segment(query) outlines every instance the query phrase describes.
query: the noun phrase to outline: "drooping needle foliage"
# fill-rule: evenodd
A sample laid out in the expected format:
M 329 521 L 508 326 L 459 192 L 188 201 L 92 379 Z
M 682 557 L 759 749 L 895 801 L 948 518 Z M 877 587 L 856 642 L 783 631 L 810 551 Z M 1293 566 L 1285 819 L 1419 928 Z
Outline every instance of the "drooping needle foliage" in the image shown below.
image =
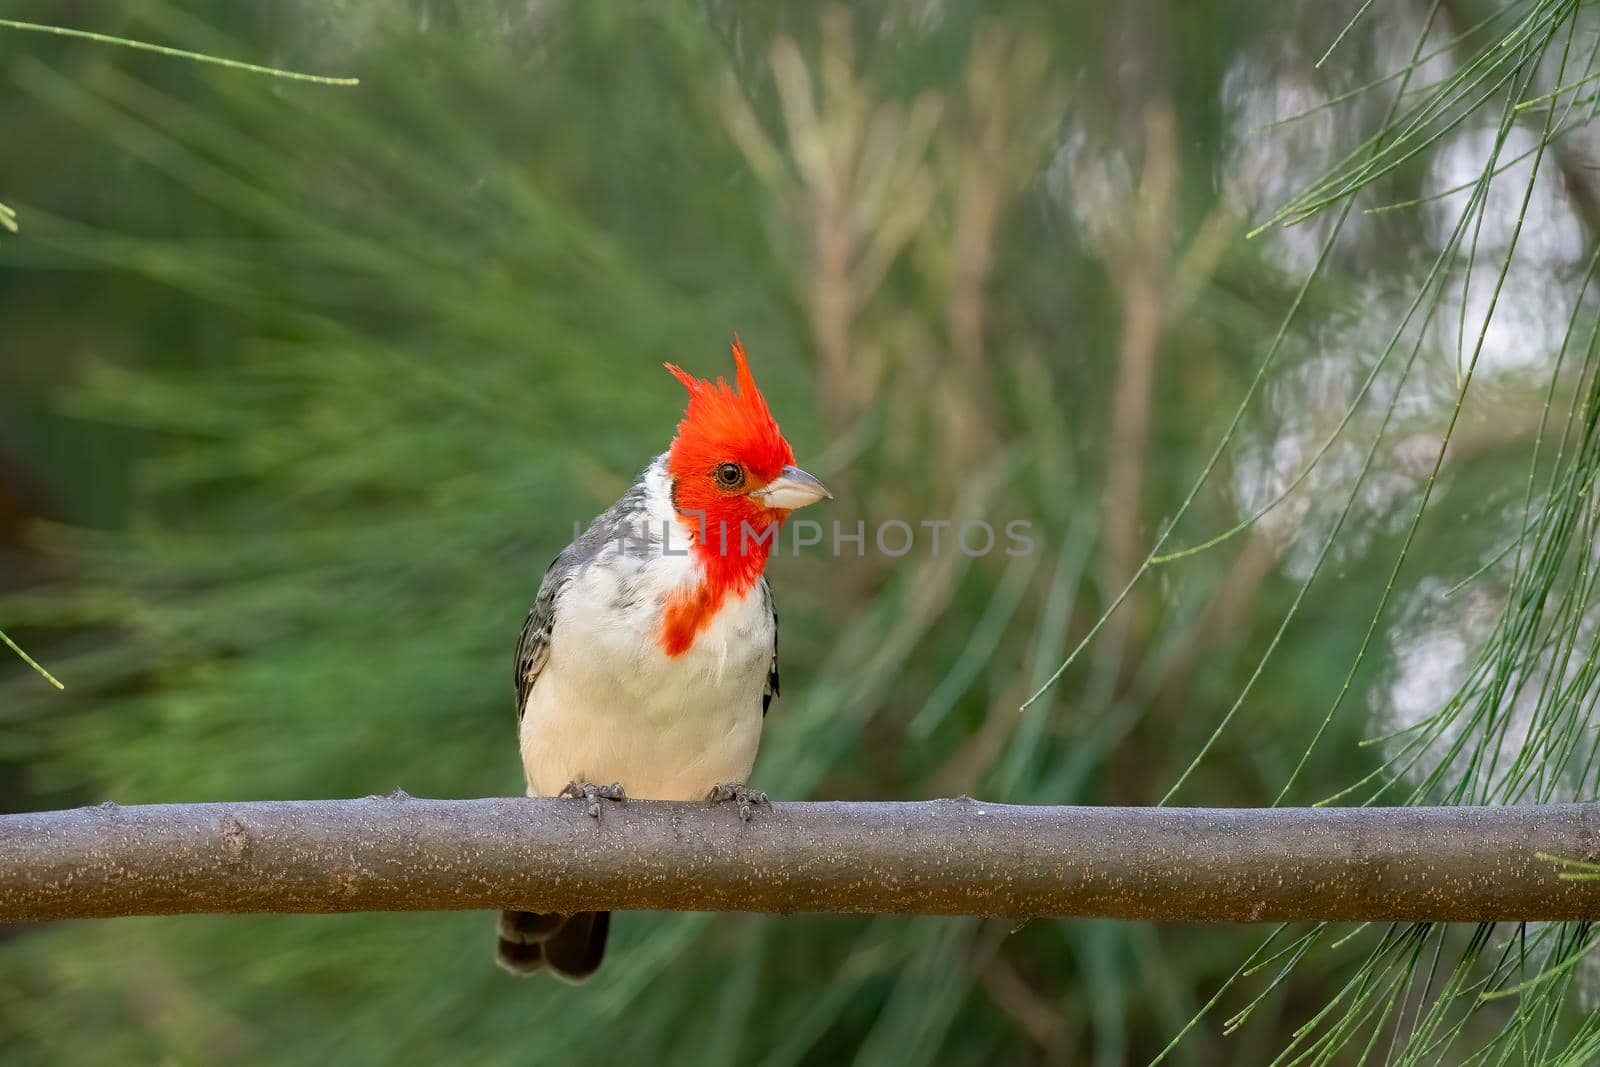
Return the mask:
M 332 85 L 352 86 L 358 84 L 358 79 L 326 77 L 281 70 L 179 49 L 175 49 L 127 38 L 58 26 L 0 18 L 0 28 L 4 29 L 46 33 L 124 47 L 276 77 Z M 30 656 L 1 630 L 0 639 L 25 662 L 57 689 L 64 688 L 61 682 Z M 17 213 L 6 204 L 0 202 L 0 227 L 14 233 L 18 231 Z

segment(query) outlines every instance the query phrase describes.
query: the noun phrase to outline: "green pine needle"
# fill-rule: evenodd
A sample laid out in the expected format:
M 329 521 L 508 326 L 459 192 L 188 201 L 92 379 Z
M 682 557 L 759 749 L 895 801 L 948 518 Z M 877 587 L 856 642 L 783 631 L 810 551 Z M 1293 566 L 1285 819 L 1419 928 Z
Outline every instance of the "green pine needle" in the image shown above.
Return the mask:
M 0 27 L 44 33 L 115 45 L 282 79 L 336 86 L 359 86 L 359 79 L 354 77 L 334 77 L 297 72 L 239 61 L 202 53 L 173 48 L 143 41 L 71 28 L 0 18 Z
M 44 667 L 35 660 L 2 630 L 0 630 L 0 642 L 2 642 L 12 650 L 26 663 L 42 676 L 58 690 L 64 690 L 64 685 Z

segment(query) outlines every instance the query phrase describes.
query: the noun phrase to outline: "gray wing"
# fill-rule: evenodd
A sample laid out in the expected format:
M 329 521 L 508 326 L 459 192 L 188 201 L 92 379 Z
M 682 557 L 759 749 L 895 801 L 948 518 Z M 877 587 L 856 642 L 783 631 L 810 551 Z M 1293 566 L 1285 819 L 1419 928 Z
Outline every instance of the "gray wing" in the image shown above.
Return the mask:
M 775 609 L 769 585 L 764 576 L 760 581 L 760 587 L 765 605 L 773 620 L 773 648 L 768 677 L 762 698 L 762 713 L 765 718 L 773 700 L 779 696 L 780 683 L 778 665 L 778 616 Z
M 530 691 L 548 659 L 550 640 L 554 624 L 556 601 L 575 569 L 569 561 L 570 547 L 553 560 L 542 581 L 532 607 L 524 622 L 517 646 L 515 668 L 516 712 L 519 723 Z
M 517 714 L 519 723 L 529 693 L 548 659 L 557 601 L 564 588 L 579 570 L 608 551 L 626 550 L 628 537 L 647 538 L 650 532 L 646 521 L 648 492 L 645 480 L 651 468 L 666 463 L 663 455 L 657 457 L 616 503 L 595 519 L 579 538 L 566 547 L 552 562 L 541 583 L 533 605 L 523 625 L 517 648 L 515 671 Z

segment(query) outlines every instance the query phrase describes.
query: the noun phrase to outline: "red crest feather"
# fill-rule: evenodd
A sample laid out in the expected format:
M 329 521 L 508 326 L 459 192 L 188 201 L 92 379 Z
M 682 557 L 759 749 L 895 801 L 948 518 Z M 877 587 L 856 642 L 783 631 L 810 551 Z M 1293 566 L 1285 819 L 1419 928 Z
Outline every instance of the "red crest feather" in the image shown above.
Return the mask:
M 753 377 L 741 342 L 736 335 L 731 345 L 736 373 L 737 390 L 719 376 L 714 383 L 691 375 L 672 362 L 664 366 L 683 384 L 690 397 L 669 453 L 669 470 L 676 480 L 709 474 L 718 464 L 730 460 L 744 465 L 756 485 L 777 477 L 784 466 L 793 462 L 793 455 Z

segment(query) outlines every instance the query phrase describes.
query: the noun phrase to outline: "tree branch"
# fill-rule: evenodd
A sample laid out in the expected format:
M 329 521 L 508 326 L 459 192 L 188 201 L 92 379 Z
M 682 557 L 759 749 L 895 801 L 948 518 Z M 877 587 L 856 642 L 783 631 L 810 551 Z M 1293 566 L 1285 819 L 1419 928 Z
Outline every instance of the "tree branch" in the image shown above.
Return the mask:
M 101 807 L 0 817 L 0 922 L 148 914 L 525 908 L 531 910 L 627 909 L 875 912 L 1223 921 L 1340 920 L 1600 920 L 1600 881 L 1563 880 L 1541 853 L 1582 860 L 1600 859 L 1600 804 L 1481 808 L 1215 809 L 1017 807 L 964 799 L 911 803 L 780 803 L 742 824 L 731 808 L 667 802 L 607 803 L 598 823 L 579 802 L 550 799 L 421 800 L 399 795 L 361 800 Z

